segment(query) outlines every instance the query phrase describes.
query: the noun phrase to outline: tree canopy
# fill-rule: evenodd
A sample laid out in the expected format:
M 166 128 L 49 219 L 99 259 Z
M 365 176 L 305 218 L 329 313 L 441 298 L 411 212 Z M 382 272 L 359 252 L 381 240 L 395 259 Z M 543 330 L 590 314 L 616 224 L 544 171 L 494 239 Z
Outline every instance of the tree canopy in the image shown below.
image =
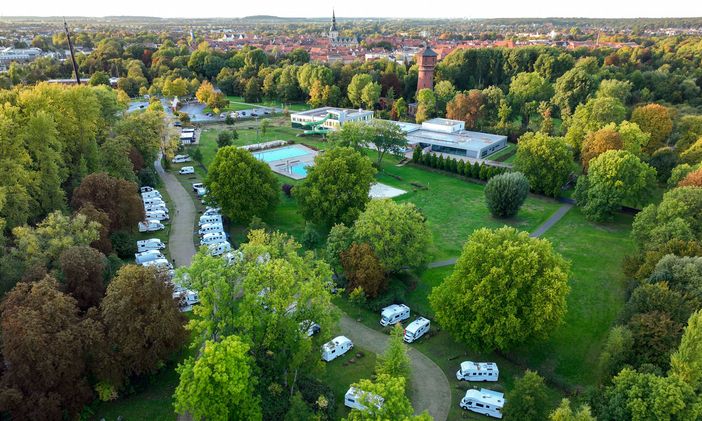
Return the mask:
M 573 154 L 571 150 L 562 138 L 548 136 L 541 133 L 527 133 L 519 139 L 515 164 L 515 169 L 525 175 L 532 190 L 538 193 L 542 193 L 554 197 L 558 197 L 573 168 Z

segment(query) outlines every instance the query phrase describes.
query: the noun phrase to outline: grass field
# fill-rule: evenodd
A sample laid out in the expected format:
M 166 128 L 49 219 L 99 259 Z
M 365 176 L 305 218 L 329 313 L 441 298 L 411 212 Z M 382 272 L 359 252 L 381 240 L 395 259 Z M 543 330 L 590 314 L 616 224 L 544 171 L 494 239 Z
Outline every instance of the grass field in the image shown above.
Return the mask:
M 227 96 L 227 98 L 230 102 L 230 105 L 225 109 L 229 110 L 229 107 L 240 107 L 230 109 L 233 111 L 245 109 L 249 109 L 262 106 L 267 107 L 275 107 L 284 109 L 287 108 L 291 111 L 301 111 L 310 109 L 309 105 L 305 103 L 284 103 L 268 100 L 264 100 L 258 103 L 247 103 L 242 96 Z
M 376 354 L 355 346 L 351 351 L 327 363 L 323 374 L 320 379 L 333 390 L 336 401 L 336 412 L 337 420 L 347 416 L 350 411 L 344 404 L 344 396 L 350 385 L 362 379 L 369 379 L 374 371 L 376 360 Z M 359 353 L 363 355 L 360 359 L 355 356 Z M 353 359 L 353 364 L 349 361 Z

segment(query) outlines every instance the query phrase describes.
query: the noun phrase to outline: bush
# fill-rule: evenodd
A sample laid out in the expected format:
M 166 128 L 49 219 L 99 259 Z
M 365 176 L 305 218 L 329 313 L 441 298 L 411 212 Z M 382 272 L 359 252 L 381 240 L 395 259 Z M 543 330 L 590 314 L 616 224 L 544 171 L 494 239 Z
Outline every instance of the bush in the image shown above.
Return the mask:
M 349 249 L 341 253 L 341 262 L 348 280 L 348 288 L 353 290 L 359 287 L 363 289 L 368 298 L 376 298 L 387 286 L 387 281 L 385 277 L 385 271 L 370 245 L 366 243 L 354 243 Z
M 135 235 L 129 232 L 125 231 L 117 231 L 112 234 L 110 238 L 111 238 L 113 249 L 120 258 L 125 259 L 129 259 L 133 258 L 137 250 L 136 242 L 137 240 Z
M 332 389 L 324 383 L 311 377 L 301 377 L 297 382 L 298 387 L 301 394 L 306 403 L 317 411 L 323 412 L 327 415 L 327 419 L 334 419 L 336 411 L 335 397 Z M 319 399 L 320 397 L 324 397 L 324 399 Z
M 283 184 L 282 186 L 282 190 L 286 197 L 291 197 L 292 195 L 293 186 L 290 184 Z
M 485 188 L 485 194 L 487 206 L 494 217 L 501 218 L 506 218 L 515 216 L 526 199 L 529 191 L 529 183 L 525 176 L 519 172 L 513 172 L 504 174 L 496 175 L 489 180 Z

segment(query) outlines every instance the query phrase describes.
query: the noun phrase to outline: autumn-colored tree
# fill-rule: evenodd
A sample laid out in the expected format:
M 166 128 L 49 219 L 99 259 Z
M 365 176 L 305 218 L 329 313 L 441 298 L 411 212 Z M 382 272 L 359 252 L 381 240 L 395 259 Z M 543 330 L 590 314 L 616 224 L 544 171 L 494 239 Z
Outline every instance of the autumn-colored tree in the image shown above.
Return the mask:
M 102 252 L 103 254 L 108 255 L 112 252 L 112 244 L 110 238 L 110 219 L 106 212 L 96 209 L 92 203 L 87 203 L 78 210 L 77 213 L 84 215 L 89 222 L 94 222 L 99 224 L 98 232 L 99 234 L 99 238 L 91 243 L 90 246 Z
M 67 418 L 74 419 L 84 406 L 93 396 L 87 377 L 86 354 L 92 344 L 89 339 L 94 333 L 94 325 L 91 320 L 81 321 L 75 299 L 59 291 L 57 281 L 49 276 L 40 281 L 33 283 L 19 283 L 8 293 L 0 306 L 2 313 L 0 320 L 3 335 L 2 352 L 4 361 L 0 395 L 0 406 L 16 420 L 57 420 Z
M 631 116 L 631 121 L 638 124 L 643 131 L 651 135 L 650 141 L 643 148 L 646 153 L 651 154 L 661 147 L 665 146 L 665 142 L 672 131 L 673 125 L 671 114 L 668 108 L 662 105 L 653 103 L 634 109 Z
M 77 301 L 78 307 L 83 310 L 99 305 L 105 291 L 104 278 L 104 273 L 106 266 L 106 258 L 101 252 L 93 248 L 84 246 L 74 246 L 64 251 L 59 258 L 62 273 L 64 277 L 65 291 L 73 296 Z
M 646 312 L 634 315 L 629 322 L 628 327 L 632 333 L 633 341 L 632 357 L 637 366 L 646 363 L 655 365 L 663 369 L 667 369 L 670 357 L 676 346 L 681 336 L 683 326 L 679 323 L 671 319 L 669 314 L 659 311 Z
M 702 187 L 702 169 L 697 170 L 690 173 L 682 180 L 678 184 L 679 187 L 687 186 L 691 186 Z
M 107 338 L 115 360 L 119 363 L 124 377 L 155 372 L 168 356 L 182 346 L 187 336 L 184 328 L 185 320 L 172 296 L 172 289 L 154 269 L 133 265 L 124 265 L 109 285 L 105 296 L 100 305 L 100 312 L 107 331 Z
M 464 121 L 466 128 L 472 128 L 476 127 L 477 121 L 481 118 L 483 111 L 485 99 L 481 90 L 471 90 L 466 93 L 459 93 L 451 100 L 446 104 L 446 118 Z
M 623 143 L 620 134 L 612 128 L 607 127 L 588 134 L 583 142 L 581 149 L 581 158 L 584 171 L 587 172 L 589 163 L 592 159 L 609 150 L 617 150 L 623 148 Z
M 348 280 L 348 290 L 351 291 L 358 287 L 362 288 L 368 298 L 374 298 L 380 293 L 384 291 L 387 286 L 385 271 L 370 245 L 366 243 L 354 243 L 349 249 L 341 253 L 341 262 Z
M 199 102 L 206 104 L 208 103 L 210 99 L 215 93 L 213 85 L 207 80 L 202 82 L 195 95 Z
M 138 222 L 144 219 L 144 208 L 135 183 L 111 177 L 105 173 L 94 173 L 84 178 L 80 185 L 74 192 L 72 200 L 72 207 L 77 210 L 90 203 L 97 209 L 107 214 L 110 219 L 110 231 L 116 231 L 124 229 L 130 230 L 135 228 Z

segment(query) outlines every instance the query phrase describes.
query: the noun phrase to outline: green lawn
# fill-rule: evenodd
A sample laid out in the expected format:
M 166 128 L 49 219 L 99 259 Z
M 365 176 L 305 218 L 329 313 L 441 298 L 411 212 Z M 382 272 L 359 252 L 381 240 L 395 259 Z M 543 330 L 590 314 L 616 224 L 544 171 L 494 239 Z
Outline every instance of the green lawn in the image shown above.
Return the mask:
M 376 354 L 357 347 L 355 347 L 346 354 L 332 361 L 327 363 L 323 374 L 320 379 L 333 390 L 336 401 L 336 418 L 340 419 L 347 416 L 350 411 L 344 404 L 344 396 L 351 384 L 357 382 L 362 379 L 369 379 L 374 371 L 376 360 Z M 362 354 L 361 358 L 356 357 L 358 353 Z
M 486 159 L 497 161 L 501 161 L 505 162 L 509 159 L 513 159 L 516 154 L 516 144 L 512 143 L 508 143 L 506 147 L 498 151 L 493 154 L 486 157 Z
M 268 107 L 287 108 L 291 111 L 302 111 L 310 109 L 309 105 L 305 103 L 285 103 L 269 100 L 264 100 L 258 103 L 250 103 L 244 100 L 244 98 L 240 96 L 227 96 L 227 98 L 230 102 L 229 106 L 226 107 L 225 110 L 236 111 L 245 109 L 249 109 L 257 107 Z

